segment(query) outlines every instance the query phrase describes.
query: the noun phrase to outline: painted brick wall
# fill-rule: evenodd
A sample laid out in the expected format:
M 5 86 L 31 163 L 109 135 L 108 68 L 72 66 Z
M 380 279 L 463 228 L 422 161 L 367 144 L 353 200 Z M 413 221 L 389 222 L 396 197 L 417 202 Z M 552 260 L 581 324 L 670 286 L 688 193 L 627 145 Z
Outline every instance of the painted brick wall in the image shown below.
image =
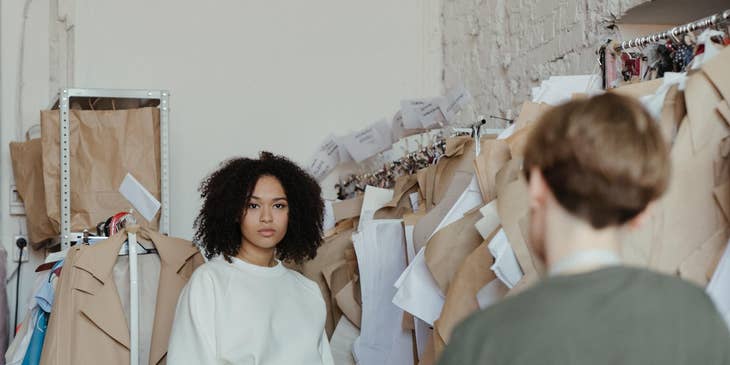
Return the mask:
M 488 115 L 515 116 L 522 102 L 530 98 L 530 88 L 552 75 L 585 74 L 598 72 L 596 51 L 602 42 L 613 35 L 613 31 L 608 28 L 616 18 L 631 8 L 649 0 L 443 0 L 444 84 L 447 88 L 463 81 L 475 98 L 475 109 L 478 113 Z

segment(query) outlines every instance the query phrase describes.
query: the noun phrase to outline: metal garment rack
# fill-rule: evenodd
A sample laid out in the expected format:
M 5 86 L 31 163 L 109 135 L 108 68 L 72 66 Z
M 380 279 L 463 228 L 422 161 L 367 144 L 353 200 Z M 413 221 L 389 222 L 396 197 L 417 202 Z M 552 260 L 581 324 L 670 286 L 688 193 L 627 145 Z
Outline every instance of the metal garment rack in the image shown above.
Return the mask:
M 667 39 L 699 30 L 701 30 L 715 26 L 725 21 L 730 20 L 730 9 L 724 11 L 693 22 L 688 23 L 682 26 L 674 27 L 663 32 L 652 34 L 647 36 L 641 37 L 626 41 L 623 41 L 614 48 L 615 50 L 619 52 L 638 47 L 642 47 L 650 44 L 659 42 Z
M 136 90 L 114 89 L 97 89 L 63 88 L 59 96 L 60 122 L 60 142 L 61 192 L 60 196 L 61 218 L 60 237 L 61 249 L 63 253 L 70 247 L 72 236 L 70 218 L 71 213 L 70 184 L 70 107 L 72 98 L 104 98 L 127 99 L 158 100 L 160 112 L 160 140 L 161 204 L 160 233 L 169 234 L 169 203 L 170 199 L 169 194 L 169 90 Z

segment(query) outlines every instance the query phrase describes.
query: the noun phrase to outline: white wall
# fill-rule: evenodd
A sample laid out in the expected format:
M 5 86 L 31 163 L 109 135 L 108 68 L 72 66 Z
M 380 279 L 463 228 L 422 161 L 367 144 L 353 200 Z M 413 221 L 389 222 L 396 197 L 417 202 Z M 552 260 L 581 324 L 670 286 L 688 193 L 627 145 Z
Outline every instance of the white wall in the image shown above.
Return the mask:
M 252 155 L 263 149 L 281 153 L 304 163 L 326 134 L 361 127 L 383 116 L 392 117 L 402 97 L 436 94 L 440 91 L 440 53 L 424 47 L 428 42 L 439 44 L 439 35 L 425 32 L 424 28 L 438 25 L 438 6 L 424 19 L 424 6 L 430 3 L 416 0 L 400 1 L 325 1 L 307 2 L 274 0 L 260 1 L 211 1 L 200 7 L 201 2 L 161 1 L 123 1 L 77 0 L 75 67 L 76 85 L 84 87 L 148 88 L 169 88 L 171 92 L 171 231 L 174 236 L 191 237 L 192 221 L 200 203 L 196 189 L 201 179 L 227 157 L 238 155 Z
M 8 190 L 12 173 L 7 145 L 38 120 L 38 111 L 48 105 L 51 92 L 62 85 L 93 88 L 165 88 L 171 90 L 171 235 L 187 238 L 192 237 L 192 223 L 199 206 L 197 187 L 201 179 L 224 159 L 239 155 L 251 156 L 263 149 L 286 155 L 303 164 L 325 136 L 332 132 L 343 134 L 383 117 L 392 117 L 401 98 L 436 95 L 442 91 L 441 70 L 440 2 L 436 0 L 308 1 L 254 0 L 244 1 L 187 1 L 33 0 L 26 33 L 25 87 L 22 93 L 24 119 L 20 124 L 11 106 L 17 102 L 17 71 L 22 1 L 1 1 L 2 65 L 2 131 L 0 205 L 2 216 L 0 241 L 10 252 L 11 237 L 19 231 L 17 220 L 7 216 Z M 23 299 L 29 294 L 28 285 L 23 285 Z M 24 274 L 23 279 L 29 285 L 30 274 Z

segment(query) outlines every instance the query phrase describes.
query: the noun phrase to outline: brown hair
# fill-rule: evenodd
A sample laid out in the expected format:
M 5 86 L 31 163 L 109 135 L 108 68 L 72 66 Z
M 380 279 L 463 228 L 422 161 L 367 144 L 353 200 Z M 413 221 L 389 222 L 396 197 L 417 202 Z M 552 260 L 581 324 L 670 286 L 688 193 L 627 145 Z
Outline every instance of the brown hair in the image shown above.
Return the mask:
M 541 171 L 550 189 L 560 204 L 571 213 L 589 222 L 595 229 L 624 224 L 642 212 L 650 202 L 661 196 L 667 187 L 670 165 L 668 150 L 658 126 L 650 115 L 636 99 L 610 93 L 587 99 L 575 100 L 551 109 L 544 114 L 531 133 L 526 147 L 523 168 L 529 181 L 530 168 L 536 167 Z

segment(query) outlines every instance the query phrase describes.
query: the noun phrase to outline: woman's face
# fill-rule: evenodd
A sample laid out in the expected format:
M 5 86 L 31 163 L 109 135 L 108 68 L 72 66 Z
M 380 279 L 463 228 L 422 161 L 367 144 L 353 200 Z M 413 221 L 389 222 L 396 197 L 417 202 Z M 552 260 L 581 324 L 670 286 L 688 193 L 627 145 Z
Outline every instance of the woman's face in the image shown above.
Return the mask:
M 261 176 L 256 184 L 250 200 L 247 203 L 241 221 L 241 230 L 244 242 L 262 248 L 273 248 L 283 239 L 287 232 L 289 207 L 285 191 L 279 180 L 272 176 Z

